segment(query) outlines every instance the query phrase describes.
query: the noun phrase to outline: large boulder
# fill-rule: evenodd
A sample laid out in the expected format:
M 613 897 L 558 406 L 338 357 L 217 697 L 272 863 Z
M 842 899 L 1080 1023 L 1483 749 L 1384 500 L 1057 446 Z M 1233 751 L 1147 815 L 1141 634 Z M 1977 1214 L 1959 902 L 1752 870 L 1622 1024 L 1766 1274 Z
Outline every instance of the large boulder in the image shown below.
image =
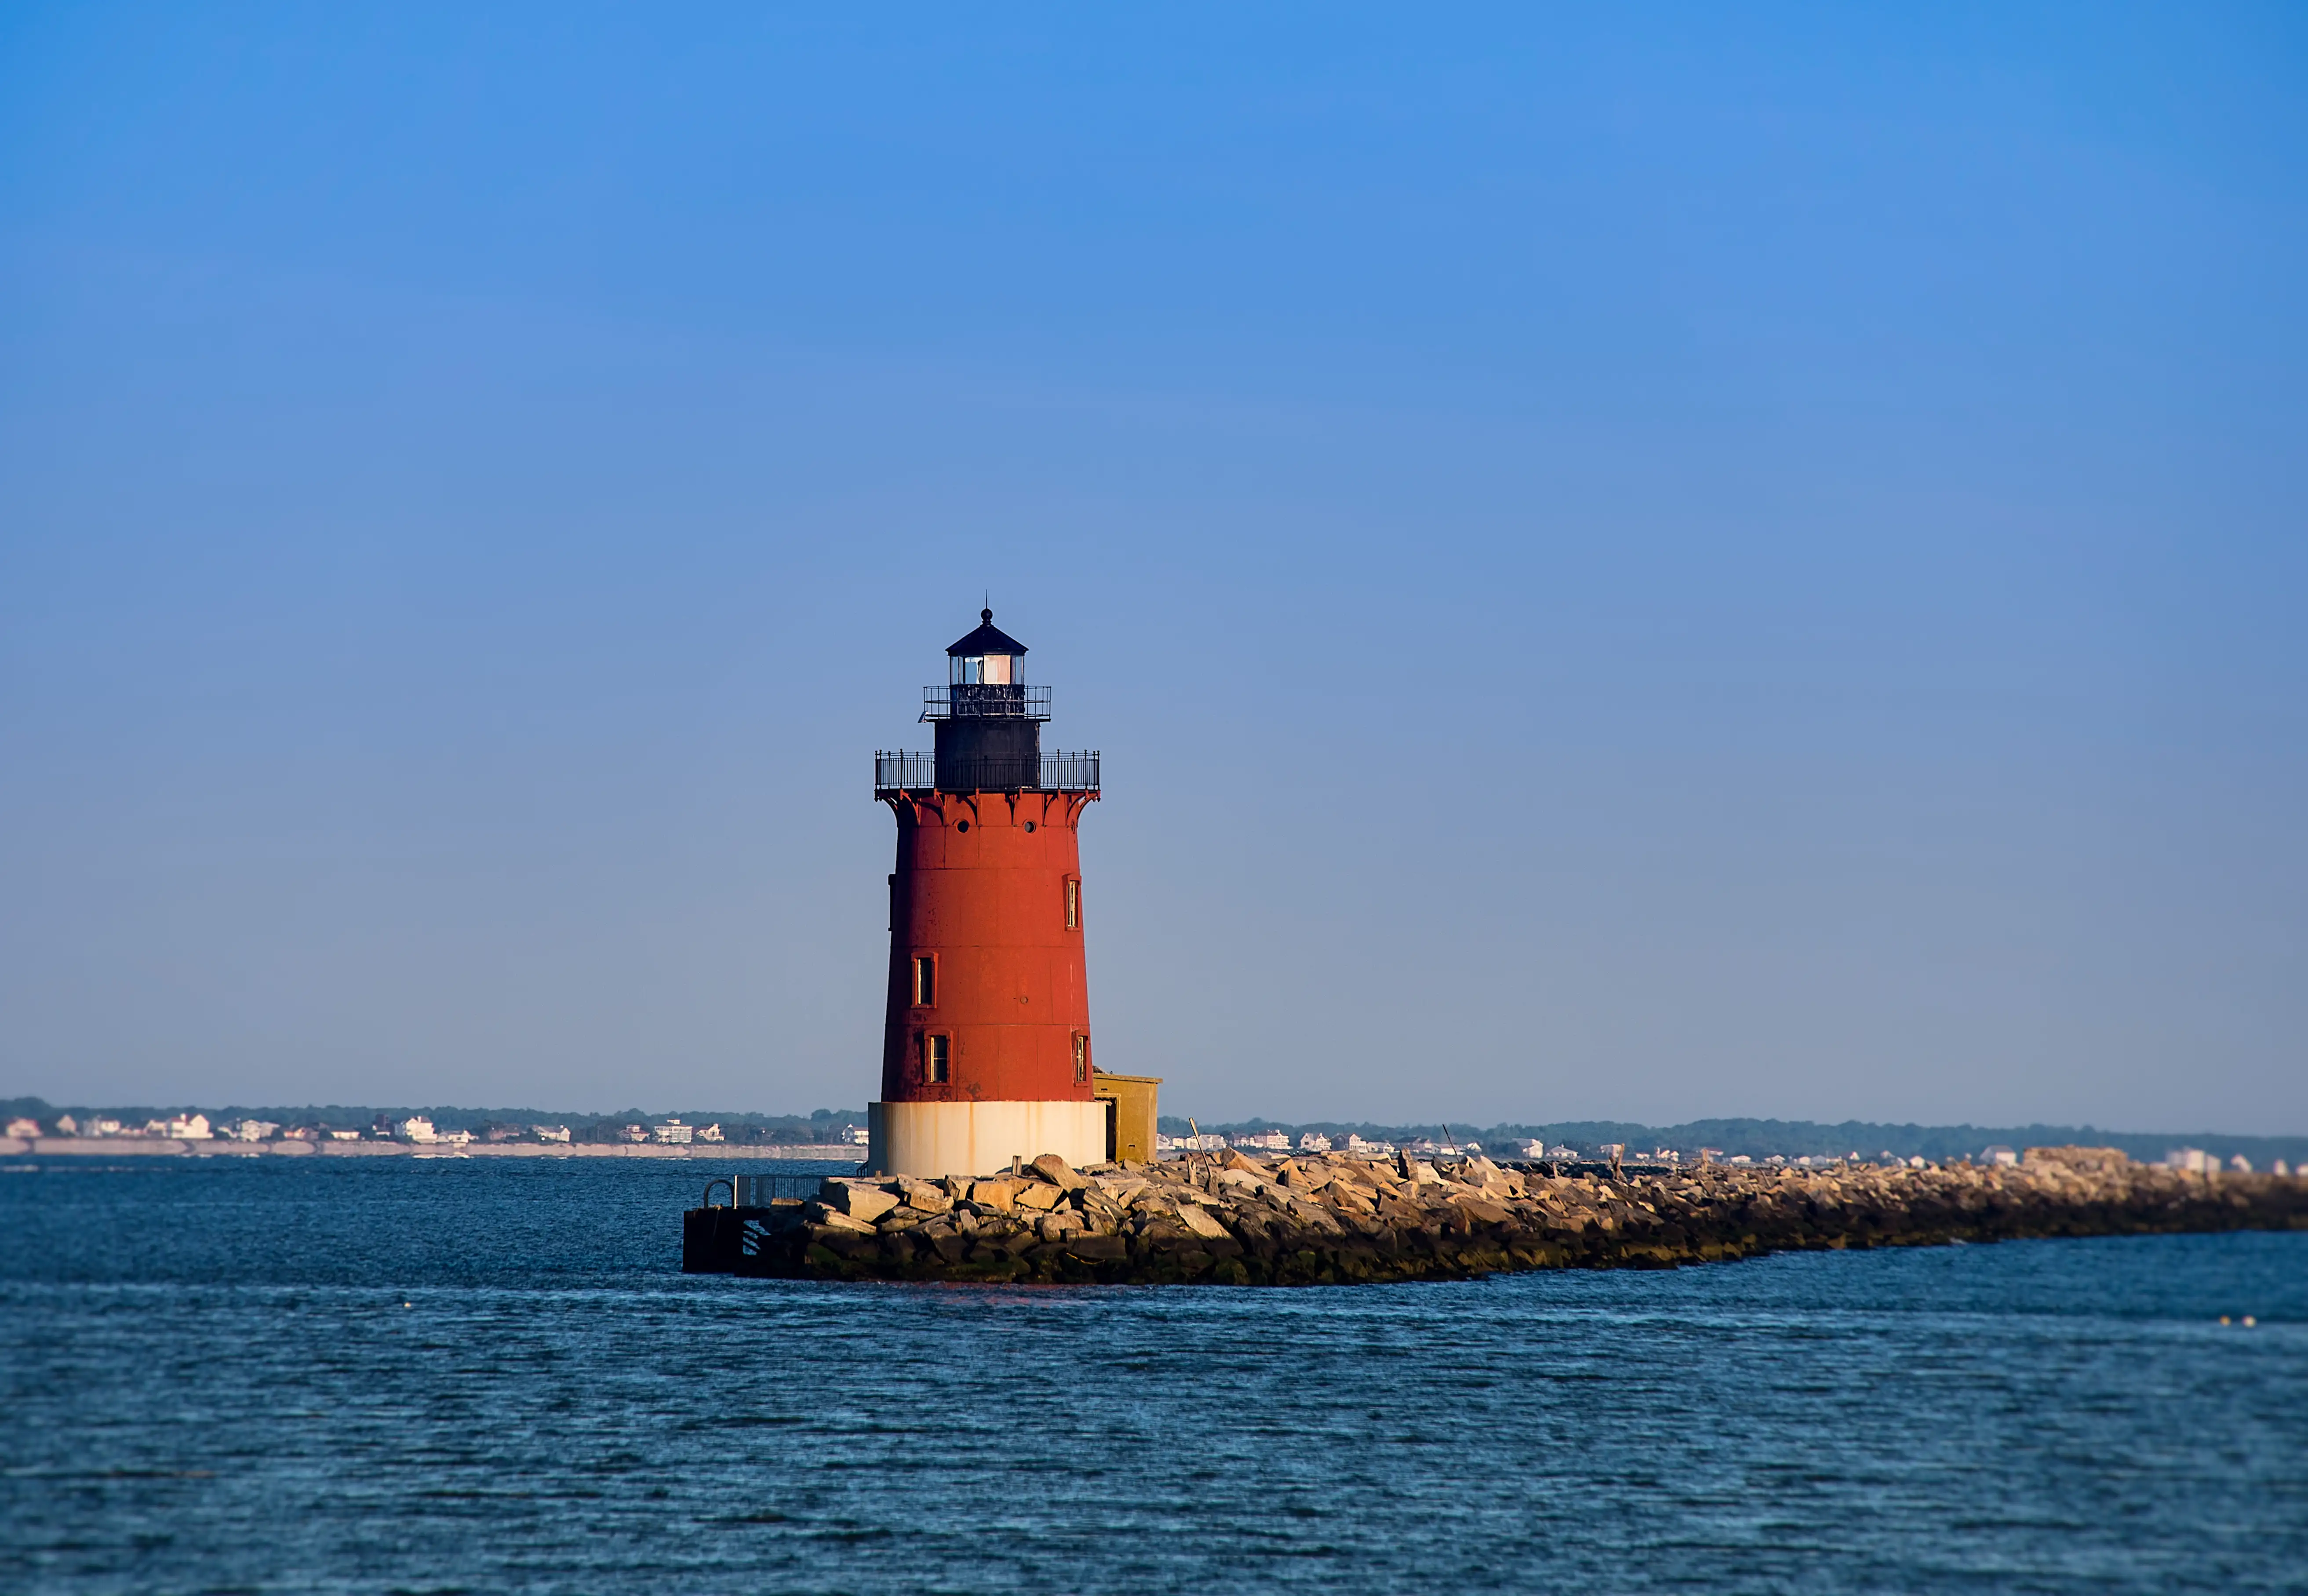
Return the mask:
M 980 1207 L 995 1213 L 1007 1214 L 1013 1210 L 1021 1182 L 1005 1178 L 980 1179 L 968 1184 L 968 1199 Z
M 906 1205 L 925 1214 L 946 1213 L 952 1206 L 952 1199 L 941 1183 L 935 1183 L 912 1177 L 900 1177 L 898 1180 Z
M 874 1225 L 821 1202 L 805 1204 L 803 1211 L 805 1223 L 839 1232 L 843 1231 L 855 1234 L 873 1235 L 876 1232 Z
M 869 1223 L 900 1206 L 900 1198 L 876 1182 L 860 1180 L 829 1179 L 821 1188 L 821 1200 L 826 1206 L 855 1219 Z
M 1186 1203 L 1179 1206 L 1178 1217 L 1184 1227 L 1198 1237 L 1213 1240 L 1230 1236 L 1230 1231 L 1206 1209 L 1195 1204 Z
M 1454 1205 L 1472 1221 L 1486 1225 L 1506 1223 L 1512 1216 L 1510 1210 L 1471 1193 L 1454 1197 Z
M 1026 1165 L 1027 1170 L 1064 1192 L 1072 1192 L 1084 1188 L 1089 1183 L 1060 1156 L 1054 1154 L 1045 1154 Z

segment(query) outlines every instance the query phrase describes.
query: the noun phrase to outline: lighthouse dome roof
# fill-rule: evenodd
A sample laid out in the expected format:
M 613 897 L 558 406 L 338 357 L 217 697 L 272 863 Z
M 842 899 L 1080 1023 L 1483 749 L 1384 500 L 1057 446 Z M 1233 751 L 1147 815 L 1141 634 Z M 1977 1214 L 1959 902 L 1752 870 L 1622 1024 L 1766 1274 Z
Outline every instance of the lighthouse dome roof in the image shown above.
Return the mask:
M 995 655 L 1021 656 L 1027 651 L 1027 646 L 1012 638 L 992 624 L 992 610 L 988 608 L 981 611 L 981 625 L 950 646 L 946 651 L 952 656 L 970 657 Z

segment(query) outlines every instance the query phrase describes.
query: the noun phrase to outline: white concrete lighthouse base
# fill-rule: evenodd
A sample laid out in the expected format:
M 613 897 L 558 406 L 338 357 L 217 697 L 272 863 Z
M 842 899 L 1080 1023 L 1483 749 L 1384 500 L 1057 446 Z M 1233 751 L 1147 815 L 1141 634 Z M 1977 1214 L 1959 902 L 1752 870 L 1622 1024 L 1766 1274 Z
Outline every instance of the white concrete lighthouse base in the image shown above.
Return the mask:
M 866 1171 L 881 1176 L 909 1175 L 934 1179 L 948 1175 L 986 1176 L 1009 1168 L 1013 1156 L 1028 1161 L 1053 1152 L 1074 1166 L 1098 1163 L 1107 1158 L 1107 1102 L 1094 1101 L 871 1103 L 868 1107 L 869 1146 Z

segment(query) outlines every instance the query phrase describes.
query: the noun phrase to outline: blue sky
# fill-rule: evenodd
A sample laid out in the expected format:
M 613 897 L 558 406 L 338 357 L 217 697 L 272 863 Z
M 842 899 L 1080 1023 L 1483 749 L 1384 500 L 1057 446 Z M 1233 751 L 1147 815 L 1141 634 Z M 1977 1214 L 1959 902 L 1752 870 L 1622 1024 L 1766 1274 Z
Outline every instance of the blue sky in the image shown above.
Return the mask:
M 901 8 L 865 16 L 700 8 L 12 7 L 0 47 L 0 1078 L 57 1100 L 452 1102 L 791 1109 L 862 1103 L 875 1085 L 891 820 L 867 796 L 872 750 L 927 745 L 913 709 L 986 592 L 1056 697 L 1051 744 L 1102 749 L 1110 791 L 1085 825 L 1093 1008 L 1103 1063 L 1167 1077 L 1166 1104 L 1208 1117 L 1676 1120 L 1733 1113 L 2308 1132 L 2307 550 L 2308 21 L 2293 6 L 1648 9 L 1641 16 L 1495 10 Z

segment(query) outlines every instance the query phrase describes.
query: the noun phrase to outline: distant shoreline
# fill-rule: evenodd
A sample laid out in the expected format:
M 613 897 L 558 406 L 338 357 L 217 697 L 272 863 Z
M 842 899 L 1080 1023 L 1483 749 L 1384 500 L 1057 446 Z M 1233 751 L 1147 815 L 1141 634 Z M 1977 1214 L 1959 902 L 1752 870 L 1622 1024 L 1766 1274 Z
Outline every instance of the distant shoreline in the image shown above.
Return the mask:
M 764 1160 L 857 1163 L 865 1156 L 865 1148 L 847 1145 L 614 1144 L 471 1143 L 460 1145 L 393 1143 L 376 1141 L 342 1142 L 199 1140 L 152 1137 L 41 1138 L 0 1137 L 0 1155 L 131 1156 L 347 1157 L 397 1156 L 435 1159 L 479 1157 L 667 1159 L 695 1161 Z

